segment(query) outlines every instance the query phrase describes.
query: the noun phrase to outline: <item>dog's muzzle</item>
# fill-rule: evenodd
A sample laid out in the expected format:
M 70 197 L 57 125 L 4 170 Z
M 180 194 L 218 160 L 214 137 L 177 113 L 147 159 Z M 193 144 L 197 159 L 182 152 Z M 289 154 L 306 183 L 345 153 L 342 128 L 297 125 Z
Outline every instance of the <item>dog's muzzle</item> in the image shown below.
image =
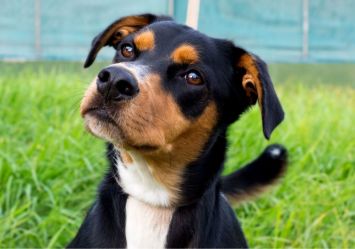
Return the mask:
M 112 101 L 117 102 L 131 99 L 136 96 L 139 92 L 138 82 L 132 74 L 128 71 L 123 68 L 111 66 L 104 69 L 98 74 L 98 78 L 96 83 L 98 92 L 104 97 L 105 101 Z

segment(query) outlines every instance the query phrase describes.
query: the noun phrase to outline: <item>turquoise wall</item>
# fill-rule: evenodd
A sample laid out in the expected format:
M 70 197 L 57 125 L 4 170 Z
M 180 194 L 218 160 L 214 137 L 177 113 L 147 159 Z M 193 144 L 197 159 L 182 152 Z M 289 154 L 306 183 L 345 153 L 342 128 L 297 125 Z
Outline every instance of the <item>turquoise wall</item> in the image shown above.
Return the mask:
M 355 0 L 309 0 L 309 37 L 308 41 L 309 51 L 306 57 L 303 53 L 303 0 L 201 0 L 199 23 L 199 30 L 212 36 L 227 38 L 261 56 L 271 62 L 355 62 Z M 27 59 L 72 60 L 84 60 L 92 38 L 108 24 L 119 17 L 126 15 L 147 12 L 162 14 L 169 14 L 169 0 L 163 0 L 69 0 L 0 0 L 0 59 Z M 187 0 L 174 0 L 174 16 L 178 22 L 185 23 Z M 36 12 L 40 25 L 39 39 L 40 47 L 36 48 Z M 105 59 L 111 58 L 112 53 L 106 48 L 99 58 Z M 36 1 L 41 5 L 36 11 Z
M 125 0 L 40 0 L 40 51 L 36 50 L 35 41 L 35 8 L 36 0 L 0 0 L 0 34 L 0 58 L 5 59 L 28 59 L 32 60 L 37 59 L 62 60 L 84 60 L 94 36 L 104 29 L 108 24 L 122 16 L 139 13 L 150 12 L 162 14 L 167 14 L 168 10 L 168 2 L 165 0 L 133 0 L 129 1 Z M 99 56 L 103 59 L 112 58 L 112 53 L 109 49 L 105 49 Z

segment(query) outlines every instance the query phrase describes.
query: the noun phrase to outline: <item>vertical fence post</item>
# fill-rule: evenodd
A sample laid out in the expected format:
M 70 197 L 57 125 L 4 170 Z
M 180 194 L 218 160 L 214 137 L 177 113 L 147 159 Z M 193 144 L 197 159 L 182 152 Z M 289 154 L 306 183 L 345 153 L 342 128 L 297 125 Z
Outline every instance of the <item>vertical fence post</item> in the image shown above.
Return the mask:
M 302 50 L 302 54 L 303 58 L 307 58 L 309 54 L 309 0 L 303 0 L 303 39 Z
M 34 22 L 35 40 L 35 58 L 38 59 L 36 60 L 41 59 L 41 0 L 34 0 L 34 18 L 35 18 Z
M 175 5 L 174 0 L 169 0 L 168 3 L 168 15 L 172 17 L 174 17 L 174 3 Z
M 199 28 L 198 27 L 199 12 L 200 4 L 200 0 L 188 0 L 187 12 L 186 19 L 186 25 L 187 25 L 195 29 Z

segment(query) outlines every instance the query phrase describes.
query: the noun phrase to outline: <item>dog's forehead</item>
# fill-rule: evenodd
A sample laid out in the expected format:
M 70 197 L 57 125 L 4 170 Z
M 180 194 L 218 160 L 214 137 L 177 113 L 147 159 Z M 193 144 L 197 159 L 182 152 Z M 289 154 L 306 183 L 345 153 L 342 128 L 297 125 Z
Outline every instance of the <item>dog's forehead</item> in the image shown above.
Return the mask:
M 148 30 L 153 33 L 154 37 L 154 44 L 157 50 L 163 50 L 166 52 L 171 52 L 175 49 L 184 44 L 189 44 L 197 50 L 211 49 L 215 47 L 214 39 L 207 36 L 185 25 L 179 24 L 173 21 L 162 21 L 147 26 L 143 29 L 137 34 L 147 32 Z
M 173 21 L 163 21 L 148 25 L 133 35 L 135 44 L 139 41 L 137 48 L 141 51 L 151 51 L 154 53 L 147 53 L 142 57 L 149 58 L 150 64 L 154 64 L 152 60 L 156 60 L 159 56 L 159 62 L 166 61 L 167 58 L 174 63 L 179 64 L 204 64 L 204 66 L 213 66 L 217 60 L 219 64 L 225 64 L 225 58 L 224 53 L 221 53 L 218 44 L 217 40 L 187 26 L 179 24 Z

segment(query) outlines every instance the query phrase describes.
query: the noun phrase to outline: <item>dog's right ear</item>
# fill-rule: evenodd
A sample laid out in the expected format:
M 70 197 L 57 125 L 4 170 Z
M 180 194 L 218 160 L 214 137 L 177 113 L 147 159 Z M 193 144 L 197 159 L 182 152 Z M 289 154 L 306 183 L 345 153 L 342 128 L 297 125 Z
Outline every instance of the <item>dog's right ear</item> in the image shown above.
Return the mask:
M 111 46 L 115 47 L 124 37 L 134 32 L 136 32 L 142 28 L 154 22 L 168 20 L 173 20 L 169 17 L 165 16 L 158 16 L 150 14 L 141 14 L 143 15 L 127 16 L 115 21 L 93 39 L 91 48 L 84 64 L 84 68 L 89 67 L 94 61 L 100 49 L 105 46 Z

